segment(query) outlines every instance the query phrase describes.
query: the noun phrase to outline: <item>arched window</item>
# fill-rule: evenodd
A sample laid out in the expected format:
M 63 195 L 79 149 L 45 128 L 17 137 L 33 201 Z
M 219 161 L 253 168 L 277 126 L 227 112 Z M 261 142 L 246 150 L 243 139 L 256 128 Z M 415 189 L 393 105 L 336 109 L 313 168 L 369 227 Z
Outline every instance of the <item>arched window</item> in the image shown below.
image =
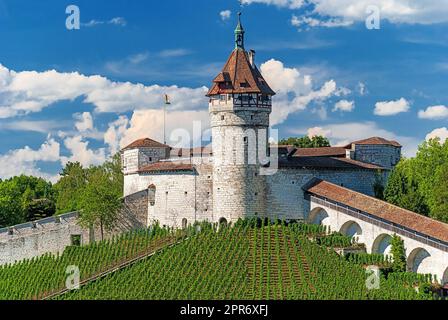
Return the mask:
M 188 220 L 185 218 L 183 218 L 182 221 L 182 229 L 186 229 L 188 225 Z

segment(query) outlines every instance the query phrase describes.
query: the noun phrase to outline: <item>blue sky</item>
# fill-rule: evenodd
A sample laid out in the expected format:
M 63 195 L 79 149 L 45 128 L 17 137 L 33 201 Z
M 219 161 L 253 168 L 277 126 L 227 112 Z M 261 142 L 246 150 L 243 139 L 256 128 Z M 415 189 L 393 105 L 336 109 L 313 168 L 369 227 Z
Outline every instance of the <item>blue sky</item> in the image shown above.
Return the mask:
M 194 121 L 201 121 L 205 130 L 208 124 L 206 89 L 225 62 L 233 47 L 233 35 L 239 3 L 235 0 L 101 1 L 60 1 L 0 0 L 0 136 L 0 179 L 21 173 L 38 175 L 55 181 L 62 165 L 68 161 L 80 161 L 85 165 L 98 164 L 132 140 L 146 136 L 162 140 L 161 107 L 164 92 L 173 99 L 168 115 L 169 133 L 182 128 L 191 131 Z M 421 141 L 434 136 L 447 137 L 448 104 L 446 79 L 448 75 L 448 33 L 448 2 L 434 0 L 412 1 L 398 0 L 388 7 L 385 0 L 244 0 L 243 25 L 246 30 L 246 48 L 257 50 L 256 62 L 277 93 L 271 122 L 281 137 L 310 134 L 325 134 L 335 145 L 370 136 L 382 136 L 401 141 L 406 155 L 412 155 Z M 72 31 L 66 28 L 66 7 L 72 4 L 80 8 L 81 29 Z M 381 19 L 380 29 L 368 30 L 365 24 L 367 4 L 377 4 Z

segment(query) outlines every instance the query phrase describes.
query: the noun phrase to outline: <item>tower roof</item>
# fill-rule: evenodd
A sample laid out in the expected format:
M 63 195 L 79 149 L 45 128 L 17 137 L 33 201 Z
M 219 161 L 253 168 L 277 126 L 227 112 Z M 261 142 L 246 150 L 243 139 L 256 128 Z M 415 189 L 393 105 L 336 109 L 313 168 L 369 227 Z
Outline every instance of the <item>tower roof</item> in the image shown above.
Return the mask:
M 122 151 L 131 149 L 142 148 L 170 148 L 170 146 L 163 144 L 157 141 L 153 140 L 149 138 L 142 138 L 144 139 L 139 139 L 133 142 L 124 148 L 123 147 Z
M 242 26 L 240 18 L 238 18 L 238 24 L 235 31 L 236 39 L 235 38 L 236 47 L 231 54 L 221 72 L 217 75 L 213 81 L 213 84 L 207 95 L 208 96 L 220 94 L 255 93 L 270 95 L 275 95 L 275 93 L 270 87 L 263 77 L 261 73 L 256 66 L 254 62 L 254 50 L 249 53 L 244 49 L 244 30 Z
M 231 54 L 222 70 L 213 81 L 213 84 L 207 95 L 208 96 L 220 94 L 251 93 L 255 93 L 271 95 L 275 95 L 275 93 L 264 79 L 257 67 L 251 64 L 249 58 L 249 54 L 245 50 L 237 48 Z

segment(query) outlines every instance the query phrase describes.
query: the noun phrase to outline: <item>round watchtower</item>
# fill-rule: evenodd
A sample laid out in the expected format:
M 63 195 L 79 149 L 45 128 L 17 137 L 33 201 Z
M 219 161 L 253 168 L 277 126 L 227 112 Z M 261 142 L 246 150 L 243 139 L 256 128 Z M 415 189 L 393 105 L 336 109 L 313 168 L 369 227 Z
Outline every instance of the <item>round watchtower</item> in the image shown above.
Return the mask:
M 237 27 L 235 31 L 235 47 L 223 69 L 213 81 L 213 85 L 207 95 L 210 99 L 209 108 L 212 132 L 214 162 L 213 175 L 213 214 L 216 221 L 222 218 L 233 222 L 241 218 L 251 216 L 266 217 L 266 185 L 265 176 L 260 174 L 260 167 L 267 162 L 269 146 L 268 142 L 269 118 L 272 108 L 272 97 L 275 93 L 266 82 L 255 64 L 255 54 L 253 50 L 247 52 L 244 47 L 244 30 L 239 17 Z

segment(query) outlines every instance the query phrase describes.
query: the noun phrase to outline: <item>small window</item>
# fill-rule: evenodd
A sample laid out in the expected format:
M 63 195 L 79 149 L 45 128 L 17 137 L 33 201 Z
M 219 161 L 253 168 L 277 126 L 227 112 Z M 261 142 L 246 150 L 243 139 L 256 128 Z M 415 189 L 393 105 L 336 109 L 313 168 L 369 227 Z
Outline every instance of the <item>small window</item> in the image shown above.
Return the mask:
M 222 122 L 223 121 L 224 121 L 225 118 L 223 114 L 221 117 Z
M 81 235 L 71 235 L 71 245 L 74 246 L 81 246 Z
M 254 119 L 254 115 L 252 115 L 250 117 L 252 121 Z
M 255 196 L 258 196 L 258 193 L 256 191 Z
M 244 137 L 244 142 L 247 143 L 248 141 L 248 137 Z
M 189 192 L 185 191 L 184 194 L 186 196 L 189 194 L 187 193 Z
M 166 191 L 166 195 L 168 195 L 168 191 Z
M 153 161 L 151 156 L 150 158 L 149 156 L 149 161 L 152 162 Z

